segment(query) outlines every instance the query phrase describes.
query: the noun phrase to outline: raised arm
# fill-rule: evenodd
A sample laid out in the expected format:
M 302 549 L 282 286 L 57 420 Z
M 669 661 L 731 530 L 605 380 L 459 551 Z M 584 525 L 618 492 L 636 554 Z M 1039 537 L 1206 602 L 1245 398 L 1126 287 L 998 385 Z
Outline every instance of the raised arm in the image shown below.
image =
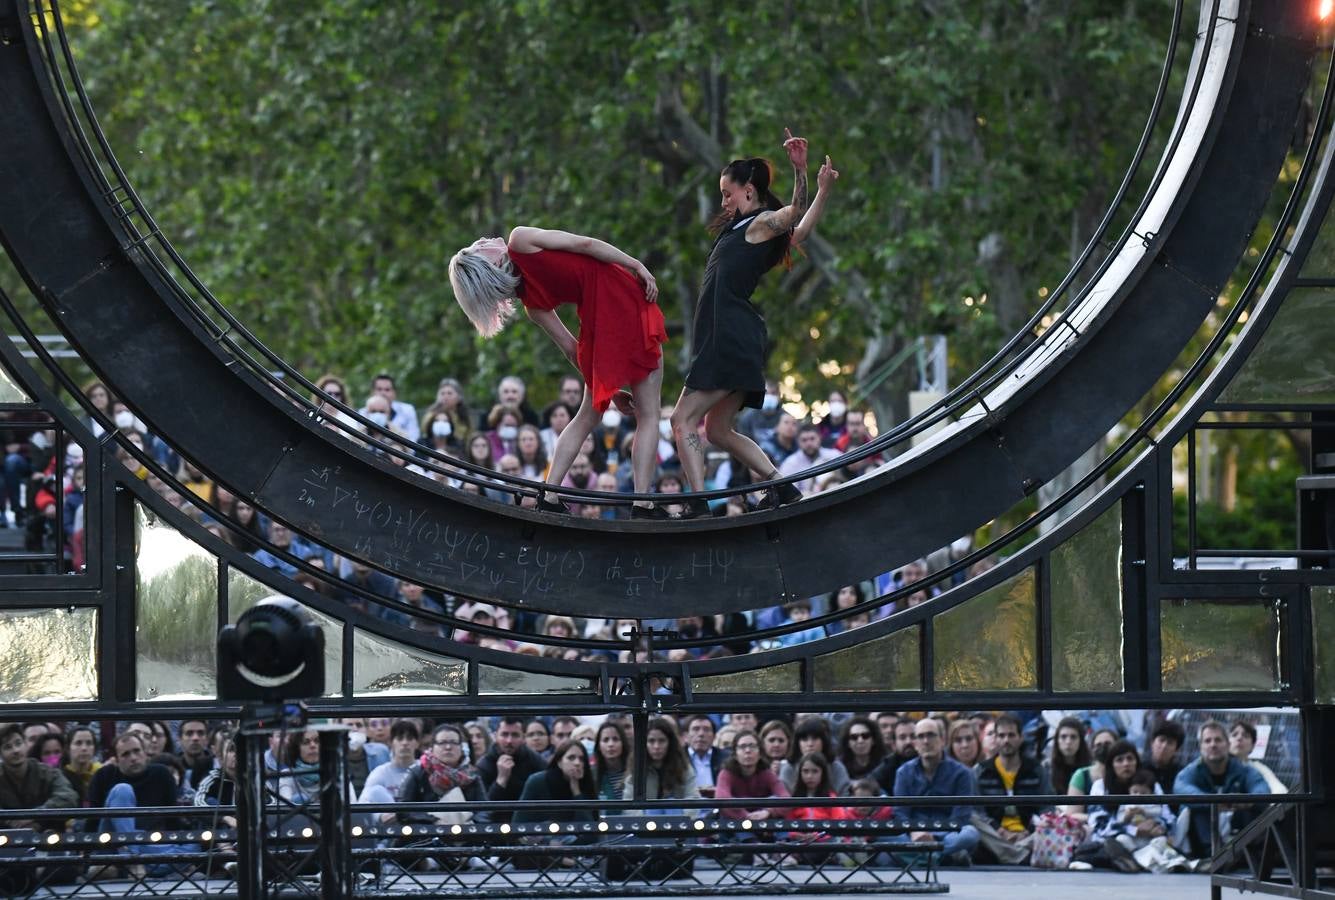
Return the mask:
M 764 228 L 776 236 L 794 228 L 808 207 L 807 144 L 806 138 L 794 137 L 789 129 L 785 127 L 785 140 L 783 146 L 794 168 L 794 186 L 792 202 L 781 209 L 760 214 L 752 225 L 758 228 Z
M 810 206 L 802 216 L 793 232 L 792 243 L 800 243 L 806 239 L 815 228 L 822 216 L 830 191 L 840 175 L 833 167 L 828 154 L 817 175 L 818 191 Z
M 562 231 L 520 226 L 513 229 L 507 245 L 515 252 L 526 253 L 542 250 L 557 250 L 578 253 L 621 266 L 633 273 L 644 284 L 646 300 L 655 303 L 658 293 L 655 279 L 642 263 L 609 243 L 592 237 Z

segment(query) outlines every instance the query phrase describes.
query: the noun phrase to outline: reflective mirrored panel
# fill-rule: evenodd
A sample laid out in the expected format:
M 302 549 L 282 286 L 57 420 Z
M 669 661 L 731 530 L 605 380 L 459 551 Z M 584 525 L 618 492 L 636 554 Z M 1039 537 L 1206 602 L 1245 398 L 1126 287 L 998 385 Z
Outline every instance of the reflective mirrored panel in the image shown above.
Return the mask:
M 935 687 L 937 691 L 964 690 L 1023 690 L 1037 687 L 1037 655 L 1036 574 L 1031 567 L 933 619 L 933 660 Z
M 1289 404 L 1335 403 L 1335 288 L 1294 288 L 1288 295 L 1249 357 L 1221 394 L 1219 400 L 1224 403 L 1256 403 Z
M 324 657 L 325 661 L 325 697 L 341 696 L 343 667 L 342 638 L 343 625 L 341 621 L 312 608 L 305 604 L 301 604 L 308 614 L 321 626 L 325 639 Z M 228 567 L 228 622 L 234 625 L 241 614 L 261 600 L 273 596 L 285 596 L 273 588 L 269 587 L 234 568 Z
M 1120 691 L 1124 686 L 1123 670 L 1122 543 L 1121 502 L 1113 506 L 1055 550 L 1050 556 L 1052 676 L 1054 690 L 1087 692 Z
M 9 371 L 4 362 L 0 360 L 0 403 L 32 403 L 31 397 L 19 386 L 18 382 Z M 4 334 L 3 339 L 9 340 L 8 336 Z
M 361 629 L 354 629 L 354 655 L 353 666 L 354 692 L 355 696 L 458 694 L 466 693 L 467 665 L 464 661 L 431 653 L 375 635 Z
M 93 609 L 45 609 L 41 610 L 0 610 L 0 703 L 72 701 L 89 701 L 98 699 L 97 656 L 97 611 Z
M 1335 704 L 1335 586 L 1324 585 L 1311 587 L 1312 628 L 1315 699 L 1318 704 Z
M 135 503 L 136 545 L 136 617 L 135 621 L 136 671 L 136 695 L 139 700 L 194 699 L 216 697 L 216 642 L 218 630 L 218 579 L 216 558 L 157 517 L 145 505 Z
M 1322 224 L 1303 264 L 1300 275 L 1304 278 L 1335 278 L 1335 221 L 1331 221 L 1335 214 L 1335 208 L 1327 212 L 1327 218 Z
M 800 661 L 786 663 L 739 672 L 691 678 L 692 690 L 696 693 L 752 693 L 797 692 L 801 691 L 801 678 Z
M 593 680 L 534 672 L 526 672 L 478 664 L 479 693 L 492 695 L 507 694 L 580 693 L 594 692 Z
M 842 650 L 817 656 L 813 660 L 813 686 L 816 691 L 885 691 L 921 689 L 920 640 L 921 627 L 915 625 Z
M 1162 687 L 1169 691 L 1274 691 L 1279 689 L 1280 676 L 1279 659 L 1280 630 L 1278 613 L 1273 600 L 1189 600 L 1177 598 L 1161 601 Z

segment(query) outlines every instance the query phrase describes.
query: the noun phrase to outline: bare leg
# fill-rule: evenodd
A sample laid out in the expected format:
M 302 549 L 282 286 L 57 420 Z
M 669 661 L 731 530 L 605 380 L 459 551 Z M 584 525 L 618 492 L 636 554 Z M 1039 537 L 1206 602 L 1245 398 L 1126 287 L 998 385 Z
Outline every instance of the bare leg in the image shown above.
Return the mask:
M 592 406 L 590 389 L 586 385 L 579 409 L 558 438 L 549 470 L 546 477 L 546 483 L 559 485 L 566 475 L 584 440 L 592 431 L 599 418 Z M 557 498 L 548 495 L 553 501 Z
M 636 428 L 632 451 L 632 469 L 635 493 L 649 493 L 656 464 L 663 370 L 661 355 L 658 368 L 639 382 L 631 386 L 631 390 L 635 407 Z M 648 507 L 653 504 L 635 504 Z
M 711 444 L 725 450 L 748 467 L 761 479 L 768 480 L 778 476 L 777 470 L 772 461 L 751 438 L 741 434 L 734 429 L 734 424 L 742 403 L 742 393 L 734 392 L 717 402 L 708 412 L 705 418 L 707 438 Z
M 698 391 L 687 388 L 682 392 L 672 415 L 672 425 L 677 444 L 677 450 L 683 472 L 693 491 L 705 491 L 705 457 L 703 444 L 698 433 L 698 426 L 712 407 L 731 393 L 725 390 Z

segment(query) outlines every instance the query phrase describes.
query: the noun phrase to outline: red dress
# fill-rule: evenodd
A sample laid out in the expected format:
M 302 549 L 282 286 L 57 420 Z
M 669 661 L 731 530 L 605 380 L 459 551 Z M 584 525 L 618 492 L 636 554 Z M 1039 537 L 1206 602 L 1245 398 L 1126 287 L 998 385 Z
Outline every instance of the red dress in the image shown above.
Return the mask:
M 660 345 L 667 341 L 664 317 L 658 304 L 646 301 L 642 284 L 622 267 L 583 254 L 552 250 L 541 250 L 531 253 L 509 252 L 509 257 L 520 277 L 519 298 L 528 309 L 551 310 L 564 303 L 574 303 L 580 323 L 577 352 L 578 368 L 591 391 L 593 405 L 599 412 L 606 411 L 614 394 L 624 386 L 638 383 L 658 367 L 661 354 Z

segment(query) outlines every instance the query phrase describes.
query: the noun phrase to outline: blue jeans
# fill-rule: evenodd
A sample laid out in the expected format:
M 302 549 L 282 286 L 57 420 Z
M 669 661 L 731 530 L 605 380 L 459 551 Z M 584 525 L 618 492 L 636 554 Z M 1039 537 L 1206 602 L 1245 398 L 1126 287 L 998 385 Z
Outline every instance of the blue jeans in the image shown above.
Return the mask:
M 22 509 L 20 494 L 21 485 L 32 475 L 32 466 L 28 458 L 18 453 L 11 453 L 6 455 L 4 462 L 5 499 L 7 499 L 10 509 L 17 515 Z M 3 502 L 0 500 L 0 509 L 3 509 Z
M 940 841 L 943 845 L 941 852 L 944 856 L 960 852 L 972 855 L 980 840 L 980 834 L 977 828 L 970 824 L 966 824 L 958 831 L 929 832 L 930 838 Z M 912 839 L 906 834 L 892 840 L 897 843 L 908 843 Z
M 118 848 L 121 853 L 131 856 L 151 856 L 190 852 L 198 849 L 192 844 L 175 844 L 149 843 Z M 116 784 L 109 792 L 104 805 L 108 808 L 134 809 L 137 805 L 137 799 L 133 788 L 127 783 Z M 100 830 L 115 833 L 133 832 L 139 830 L 134 816 L 114 816 L 100 820 L 99 826 Z M 165 876 L 175 874 L 178 867 L 189 867 L 184 863 L 147 864 L 146 871 L 152 876 Z

